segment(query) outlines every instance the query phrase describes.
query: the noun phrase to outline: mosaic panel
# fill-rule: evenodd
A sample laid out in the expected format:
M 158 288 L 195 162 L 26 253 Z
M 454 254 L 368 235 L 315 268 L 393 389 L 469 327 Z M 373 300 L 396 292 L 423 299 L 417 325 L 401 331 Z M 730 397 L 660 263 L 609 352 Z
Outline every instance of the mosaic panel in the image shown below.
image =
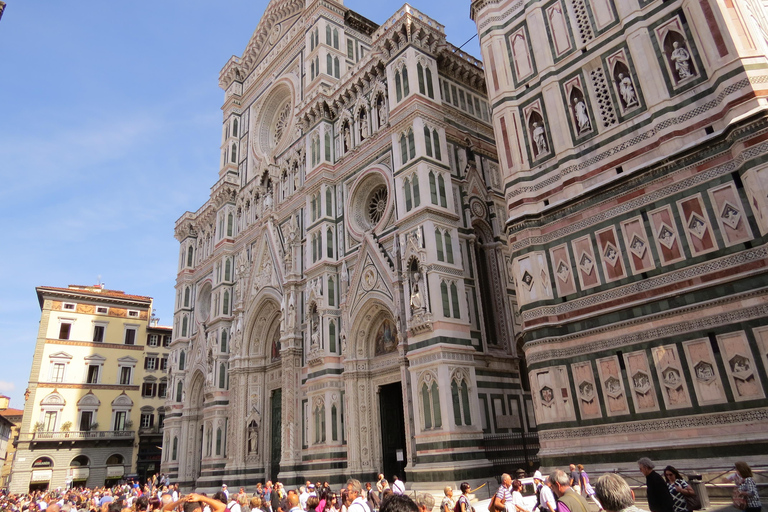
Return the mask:
M 764 235 L 768 233 L 768 197 L 764 192 L 768 187 L 768 167 L 750 169 L 742 177 L 748 201 L 761 234 Z

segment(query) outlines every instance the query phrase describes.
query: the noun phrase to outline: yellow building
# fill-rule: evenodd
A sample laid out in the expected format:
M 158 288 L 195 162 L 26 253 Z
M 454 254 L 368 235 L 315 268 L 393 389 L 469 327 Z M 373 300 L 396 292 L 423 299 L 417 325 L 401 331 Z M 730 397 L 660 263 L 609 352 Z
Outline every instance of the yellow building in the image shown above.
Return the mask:
M 0 470 L 0 489 L 6 489 L 9 483 L 11 470 L 16 450 L 15 445 L 19 432 L 23 415 L 23 411 L 19 409 L 10 408 L 10 398 L 4 395 L 0 395 L 0 417 L 11 424 L 10 434 L 4 451 L 2 447 L 3 438 L 0 434 L 0 461 L 2 461 L 2 467 Z M 3 420 L 0 420 L 0 424 L 2 424 Z
M 152 298 L 105 289 L 103 285 L 91 286 L 70 285 L 66 288 L 38 287 L 37 292 L 42 312 L 38 336 L 10 487 L 12 492 L 26 492 L 31 489 L 73 486 L 92 486 L 110 485 L 136 472 L 139 442 L 137 431 L 150 435 L 161 428 L 165 372 L 170 334 L 157 327 L 152 315 Z

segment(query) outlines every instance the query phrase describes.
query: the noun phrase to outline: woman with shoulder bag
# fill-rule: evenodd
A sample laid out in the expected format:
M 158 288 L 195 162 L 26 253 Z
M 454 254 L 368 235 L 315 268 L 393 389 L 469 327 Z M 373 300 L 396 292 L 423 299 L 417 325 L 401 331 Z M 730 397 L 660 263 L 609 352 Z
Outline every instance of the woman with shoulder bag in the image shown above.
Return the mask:
M 695 495 L 695 491 L 688 484 L 676 468 L 672 466 L 667 466 L 664 470 L 664 475 L 670 495 L 672 496 L 674 512 L 687 512 L 691 510 L 687 502 L 687 498 Z
M 734 492 L 734 503 L 739 509 L 736 497 L 746 501 L 746 507 L 742 509 L 746 512 L 760 512 L 762 507 L 757 488 L 753 479 L 753 474 L 751 469 L 746 462 L 741 461 L 735 463 L 735 468 L 737 472 L 742 479 L 741 483 Z

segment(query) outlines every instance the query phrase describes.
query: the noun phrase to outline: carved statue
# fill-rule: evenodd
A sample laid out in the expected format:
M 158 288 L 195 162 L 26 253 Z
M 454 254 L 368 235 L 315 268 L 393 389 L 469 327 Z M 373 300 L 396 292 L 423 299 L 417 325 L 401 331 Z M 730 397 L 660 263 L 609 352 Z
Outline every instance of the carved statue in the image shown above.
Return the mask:
M 624 102 L 627 107 L 637 104 L 637 98 L 631 78 L 629 76 L 625 76 L 622 72 L 618 74 L 619 81 L 620 93 Z
M 343 261 L 341 269 L 341 278 L 342 282 L 347 283 L 349 280 L 348 267 L 347 269 L 346 261 Z
M 582 98 L 574 98 L 573 103 L 574 114 L 576 119 L 579 134 L 591 130 L 591 124 L 584 99 Z
M 691 57 L 689 53 L 685 48 L 680 46 L 678 42 L 673 42 L 673 51 L 670 58 L 673 61 L 680 80 L 685 80 L 693 76 L 690 67 L 690 61 Z
M 387 114 L 386 103 L 382 98 L 381 100 L 378 109 L 379 122 L 379 126 L 382 127 L 387 124 Z
M 419 272 L 414 272 L 412 275 L 412 279 L 410 300 L 410 304 L 412 312 L 423 310 L 424 306 L 424 302 L 421 294 L 419 282 L 421 277 Z
M 534 122 L 532 126 L 533 128 L 532 133 L 532 137 L 536 145 L 538 155 L 540 155 L 548 152 L 546 137 L 545 128 L 537 122 Z
M 349 126 L 348 124 L 345 124 L 343 136 L 344 136 L 344 152 L 351 150 L 352 146 L 351 135 L 350 131 Z
M 361 139 L 365 139 L 368 138 L 369 134 L 369 129 L 367 116 L 363 114 L 360 118 L 361 130 Z

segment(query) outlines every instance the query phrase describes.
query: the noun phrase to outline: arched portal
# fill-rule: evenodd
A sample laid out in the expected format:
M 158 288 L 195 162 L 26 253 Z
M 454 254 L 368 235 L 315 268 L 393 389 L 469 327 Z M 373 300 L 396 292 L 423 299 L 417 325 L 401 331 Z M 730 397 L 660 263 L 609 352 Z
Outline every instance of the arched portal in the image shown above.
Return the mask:
M 188 443 L 192 441 L 192 460 L 187 462 L 190 464 L 192 476 L 195 480 L 200 476 L 203 453 L 203 412 L 204 390 L 205 377 L 202 372 L 197 371 L 191 379 L 190 390 L 190 398 L 189 402 L 190 408 L 188 418 L 189 418 Z

